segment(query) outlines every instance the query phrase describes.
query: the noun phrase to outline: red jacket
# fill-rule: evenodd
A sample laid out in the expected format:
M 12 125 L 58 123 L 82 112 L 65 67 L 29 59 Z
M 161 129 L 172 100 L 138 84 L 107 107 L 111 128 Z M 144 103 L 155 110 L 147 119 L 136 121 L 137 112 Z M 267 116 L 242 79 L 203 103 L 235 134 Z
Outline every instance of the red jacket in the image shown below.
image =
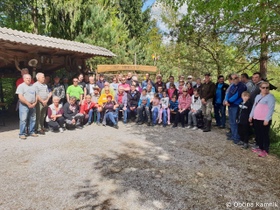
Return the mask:
M 88 111 L 92 109 L 97 105 L 95 103 L 91 101 L 89 104 L 85 101 L 84 101 L 80 108 L 80 113 L 84 114 L 88 114 L 90 112 Z

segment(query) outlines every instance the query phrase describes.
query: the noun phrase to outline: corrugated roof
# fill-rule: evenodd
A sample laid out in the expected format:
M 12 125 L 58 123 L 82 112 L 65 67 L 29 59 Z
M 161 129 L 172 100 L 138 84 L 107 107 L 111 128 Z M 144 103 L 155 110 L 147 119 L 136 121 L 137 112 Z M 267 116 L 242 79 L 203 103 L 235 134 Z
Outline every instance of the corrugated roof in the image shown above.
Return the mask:
M 67 51 L 78 52 L 93 55 L 112 57 L 116 56 L 115 54 L 105 48 L 92 45 L 78 42 L 61 39 L 33 34 L 20 31 L 14 30 L 7 28 L 1 28 L 0 26 L 0 40 L 1 40 L 29 45 L 44 47 L 46 48 L 59 49 Z

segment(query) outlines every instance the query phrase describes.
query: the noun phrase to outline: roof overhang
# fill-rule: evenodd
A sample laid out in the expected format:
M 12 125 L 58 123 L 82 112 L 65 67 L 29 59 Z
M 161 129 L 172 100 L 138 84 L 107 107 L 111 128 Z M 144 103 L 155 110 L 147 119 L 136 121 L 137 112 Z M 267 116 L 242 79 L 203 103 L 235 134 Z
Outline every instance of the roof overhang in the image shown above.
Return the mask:
M 21 67 L 27 67 L 28 61 L 34 58 L 38 60 L 38 64 L 37 69 L 44 71 L 50 71 L 58 69 L 65 67 L 71 69 L 76 68 L 79 66 L 85 66 L 85 60 L 96 56 L 109 57 L 113 57 L 117 55 L 108 50 L 104 48 L 84 43 L 66 40 L 50 37 L 33 34 L 15 30 L 0 27 L 0 68 L 6 67 L 9 68 L 15 67 L 15 64 L 19 63 Z

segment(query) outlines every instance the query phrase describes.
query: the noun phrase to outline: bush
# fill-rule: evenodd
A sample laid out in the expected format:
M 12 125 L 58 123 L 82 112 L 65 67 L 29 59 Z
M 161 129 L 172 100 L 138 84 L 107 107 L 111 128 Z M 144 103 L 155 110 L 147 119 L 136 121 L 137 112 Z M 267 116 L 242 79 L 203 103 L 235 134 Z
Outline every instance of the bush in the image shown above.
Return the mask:
M 270 141 L 271 143 L 270 148 L 270 152 L 277 155 L 279 158 L 280 156 L 280 126 L 279 122 L 278 125 L 275 120 L 271 127 L 270 134 Z M 280 117 L 278 117 L 278 122 L 280 119 Z

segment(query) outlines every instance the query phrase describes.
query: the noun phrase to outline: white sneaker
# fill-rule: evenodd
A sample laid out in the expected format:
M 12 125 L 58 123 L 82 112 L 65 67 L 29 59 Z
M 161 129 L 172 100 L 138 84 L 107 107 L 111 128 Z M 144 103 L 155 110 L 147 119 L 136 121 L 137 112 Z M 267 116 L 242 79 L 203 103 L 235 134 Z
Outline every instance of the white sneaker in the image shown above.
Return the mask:
M 193 130 L 197 130 L 198 129 L 195 125 L 192 129 Z
M 190 124 L 188 127 L 187 125 L 187 129 L 191 129 L 191 128 Z
M 60 133 L 63 133 L 64 132 L 63 128 L 59 128 Z

